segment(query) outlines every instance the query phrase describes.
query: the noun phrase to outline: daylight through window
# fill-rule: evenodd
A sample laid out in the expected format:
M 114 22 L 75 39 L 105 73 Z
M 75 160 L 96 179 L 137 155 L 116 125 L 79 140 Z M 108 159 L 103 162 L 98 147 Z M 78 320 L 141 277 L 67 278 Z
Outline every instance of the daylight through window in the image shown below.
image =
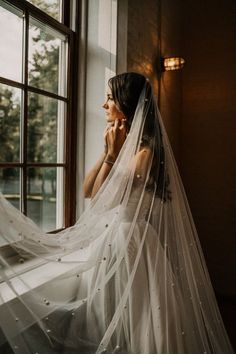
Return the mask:
M 8 1 L 0 0 L 0 132 L 0 190 L 9 201 L 32 219 L 46 231 L 50 231 L 62 228 L 69 225 L 70 221 L 65 218 L 67 205 L 71 203 L 69 190 L 72 186 L 69 176 L 72 168 L 69 164 L 71 160 L 70 142 L 67 138 L 70 134 L 72 117 L 70 116 L 72 101 L 69 88 L 72 84 L 72 75 L 68 64 L 71 57 L 71 45 L 74 33 L 63 22 L 63 13 L 69 10 L 62 7 L 62 1 L 56 0 Z M 69 2 L 63 2 L 63 7 L 68 6 Z M 69 191 L 65 198 L 65 190 Z

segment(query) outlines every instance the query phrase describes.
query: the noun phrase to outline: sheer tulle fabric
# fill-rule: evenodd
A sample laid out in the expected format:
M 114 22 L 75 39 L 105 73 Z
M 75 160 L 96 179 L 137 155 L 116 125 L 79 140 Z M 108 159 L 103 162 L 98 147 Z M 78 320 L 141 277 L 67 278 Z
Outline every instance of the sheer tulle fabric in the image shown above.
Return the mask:
M 11 261 L 11 257 L 1 255 L 1 290 L 0 321 L 2 332 L 0 339 L 2 346 L 6 340 L 15 353 L 25 354 L 30 353 L 99 353 L 160 354 L 207 353 L 228 354 L 233 353 L 220 315 L 186 197 L 168 140 L 157 107 L 155 106 L 156 125 L 162 135 L 164 157 L 154 151 L 160 152 L 160 142 L 156 133 L 143 148 L 142 137 L 149 101 L 153 103 L 153 97 L 147 82 L 140 97 L 131 129 L 117 160 L 109 175 L 90 205 L 75 225 L 55 235 L 44 234 L 34 223 L 19 212 L 0 195 L 0 235 L 23 259 L 32 258 L 39 262 L 36 268 L 20 273 Z M 159 170 L 162 163 L 163 172 L 162 189 L 154 181 L 150 187 L 151 173 L 156 156 L 162 158 L 156 165 Z M 145 151 L 141 159 L 137 160 L 140 149 Z M 47 276 L 40 276 L 46 272 Z

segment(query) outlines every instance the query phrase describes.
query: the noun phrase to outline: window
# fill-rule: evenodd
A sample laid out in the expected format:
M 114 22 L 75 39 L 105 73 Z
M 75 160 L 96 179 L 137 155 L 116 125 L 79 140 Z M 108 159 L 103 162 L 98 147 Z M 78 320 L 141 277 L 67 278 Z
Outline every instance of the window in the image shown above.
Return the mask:
M 29 0 L 27 1 L 36 6 L 43 11 L 57 20 L 60 21 L 62 20 L 62 0 Z M 66 1 L 69 2 L 68 0 Z
M 76 33 L 70 29 L 70 1 L 50 0 L 34 0 L 28 1 L 0 0 L 0 152 L 0 190 L 9 201 L 32 219 L 45 231 L 57 230 L 70 225 L 74 222 L 75 208 L 75 131 L 76 113 L 72 95 L 76 77 L 74 73 L 76 58 L 76 54 L 73 50 L 76 37 Z

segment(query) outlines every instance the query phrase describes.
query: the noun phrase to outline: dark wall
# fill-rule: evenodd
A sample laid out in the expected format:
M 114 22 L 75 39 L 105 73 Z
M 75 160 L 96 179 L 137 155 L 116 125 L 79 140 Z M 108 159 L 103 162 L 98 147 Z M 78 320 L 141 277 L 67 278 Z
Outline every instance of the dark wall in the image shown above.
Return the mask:
M 158 40 L 159 42 L 158 33 L 158 4 L 157 0 L 149 0 L 145 1 L 129 0 L 128 3 L 128 20 L 127 51 L 127 71 L 132 71 L 139 72 L 150 78 L 153 84 L 156 94 L 158 89 L 157 71 L 157 67 L 156 63 L 158 50 Z
M 129 0 L 128 5 L 127 70 L 133 70 L 143 73 L 152 79 L 156 92 L 160 89 L 160 108 L 167 131 L 178 163 L 206 259 L 214 286 L 218 293 L 232 296 L 236 296 L 235 261 L 236 223 L 236 61 L 236 0 L 201 0 L 197 1 L 189 0 L 149 0 L 145 2 L 141 1 Z M 158 79 L 158 57 L 161 53 L 163 57 L 181 55 L 186 59 L 186 65 L 182 71 L 165 72 Z
M 184 0 L 184 16 L 183 55 L 186 60 L 186 66 L 183 71 L 183 110 L 181 126 L 181 171 L 187 193 L 214 286 L 218 293 L 232 296 L 236 295 L 235 253 L 236 237 L 236 85 L 236 4 L 235 0 L 202 0 L 196 1 Z
M 167 71 L 162 73 L 159 79 L 160 91 L 160 98 L 159 103 L 160 109 L 175 156 L 179 166 L 181 161 L 180 147 L 181 141 L 181 129 L 182 107 L 182 71 Z M 160 49 L 160 54 L 162 57 L 181 56 L 183 52 L 182 48 L 183 42 L 183 16 L 184 18 L 182 1 L 178 0 L 167 0 L 163 1 L 160 1 L 159 27 Z

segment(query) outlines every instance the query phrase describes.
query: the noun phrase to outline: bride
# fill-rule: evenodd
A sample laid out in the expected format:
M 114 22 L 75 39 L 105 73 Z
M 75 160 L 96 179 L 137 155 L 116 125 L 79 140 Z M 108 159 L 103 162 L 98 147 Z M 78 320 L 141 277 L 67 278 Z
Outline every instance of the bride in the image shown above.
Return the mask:
M 148 80 L 138 73 L 125 73 L 111 78 L 108 83 L 107 99 L 104 105 L 108 125 L 104 133 L 105 151 L 84 180 L 84 194 L 91 199 L 89 206 L 75 225 L 55 235 L 44 234 L 32 221 L 22 215 L 0 195 L 0 235 L 23 259 L 32 258 L 40 263 L 38 267 L 21 274 L 6 255 L 1 254 L 0 323 L 1 327 L 0 344 L 4 349 L 6 340 L 14 352 L 22 354 L 33 353 L 71 353 L 175 354 L 193 354 L 206 353 L 229 354 L 233 353 L 216 301 L 192 217 L 171 148 Z

